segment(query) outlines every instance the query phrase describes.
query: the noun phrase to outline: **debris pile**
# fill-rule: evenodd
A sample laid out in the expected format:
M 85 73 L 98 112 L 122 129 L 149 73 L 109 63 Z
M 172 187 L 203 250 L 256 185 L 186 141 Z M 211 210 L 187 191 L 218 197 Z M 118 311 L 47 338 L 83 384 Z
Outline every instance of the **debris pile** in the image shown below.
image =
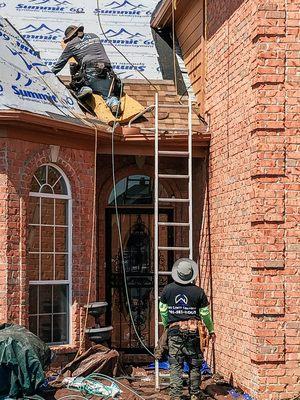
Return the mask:
M 0 328 L 0 396 L 10 396 L 6 399 L 28 398 L 27 396 L 40 395 L 39 399 L 56 400 L 64 398 L 74 399 L 78 398 L 85 399 L 118 399 L 135 400 L 144 399 L 169 400 L 167 362 L 162 390 L 157 394 L 154 389 L 154 373 L 152 367 L 143 368 L 131 367 L 127 377 L 125 370 L 120 365 L 119 355 L 116 350 L 112 350 L 101 345 L 95 345 L 64 367 L 58 376 L 45 379 L 45 371 L 51 361 L 51 352 L 49 347 L 33 334 L 23 327 L 11 324 L 2 324 Z M 213 398 L 217 400 L 253 400 L 251 397 L 234 388 L 218 377 L 212 378 L 211 374 L 207 374 L 205 379 L 202 383 L 202 389 L 206 392 L 208 400 Z M 184 377 L 188 379 L 187 372 Z

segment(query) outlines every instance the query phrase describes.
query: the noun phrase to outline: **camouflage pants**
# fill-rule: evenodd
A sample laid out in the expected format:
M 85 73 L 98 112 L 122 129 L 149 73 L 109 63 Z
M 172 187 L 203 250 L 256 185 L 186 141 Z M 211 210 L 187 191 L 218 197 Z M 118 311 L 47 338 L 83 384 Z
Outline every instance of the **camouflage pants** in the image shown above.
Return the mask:
M 200 347 L 200 342 L 198 334 L 184 333 L 178 331 L 180 330 L 171 330 L 169 333 L 168 342 L 169 350 L 170 372 L 170 398 L 179 397 L 180 399 L 183 395 L 183 381 L 182 377 L 184 360 L 188 363 L 190 372 L 189 373 L 189 389 L 190 395 L 199 395 L 200 391 L 200 386 L 201 376 L 200 369 L 203 360 L 203 356 Z

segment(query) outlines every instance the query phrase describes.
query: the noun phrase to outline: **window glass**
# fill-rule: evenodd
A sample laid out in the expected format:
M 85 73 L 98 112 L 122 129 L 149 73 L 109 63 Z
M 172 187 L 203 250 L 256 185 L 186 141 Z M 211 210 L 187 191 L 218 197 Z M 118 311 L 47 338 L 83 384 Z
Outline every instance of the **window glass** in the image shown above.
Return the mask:
M 29 281 L 29 329 L 47 343 L 56 344 L 69 343 L 69 309 L 70 305 L 69 292 L 70 283 L 69 268 L 71 243 L 69 239 L 71 223 L 69 213 L 71 202 L 71 198 L 66 180 L 60 171 L 51 165 L 43 165 L 37 170 L 32 179 L 28 207 L 28 219 L 29 223 L 27 248 L 28 248 L 27 270 Z
M 153 179 L 148 176 L 144 175 L 132 175 L 123 179 L 116 184 L 116 196 L 118 205 L 132 205 L 139 204 L 144 205 L 153 203 Z M 113 189 L 109 197 L 109 205 L 115 205 L 115 193 Z

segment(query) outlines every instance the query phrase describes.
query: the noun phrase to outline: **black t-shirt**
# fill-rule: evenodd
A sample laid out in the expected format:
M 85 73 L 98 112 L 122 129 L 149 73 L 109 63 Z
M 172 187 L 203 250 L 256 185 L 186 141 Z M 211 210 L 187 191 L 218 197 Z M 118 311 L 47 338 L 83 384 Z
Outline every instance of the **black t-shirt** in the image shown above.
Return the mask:
M 192 319 L 200 319 L 199 313 L 199 309 L 202 308 L 207 307 L 209 304 L 207 297 L 203 289 L 193 284 L 183 285 L 173 282 L 165 287 L 161 295 L 160 301 L 163 303 L 168 305 L 168 320 L 169 324 L 180 321 Z

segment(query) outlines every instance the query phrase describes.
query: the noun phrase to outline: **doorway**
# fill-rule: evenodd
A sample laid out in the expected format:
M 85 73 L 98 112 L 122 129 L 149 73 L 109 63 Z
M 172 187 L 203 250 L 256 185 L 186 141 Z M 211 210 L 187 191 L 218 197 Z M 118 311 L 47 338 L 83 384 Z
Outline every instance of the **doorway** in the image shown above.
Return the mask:
M 128 351 L 144 354 L 145 350 L 136 335 L 133 328 L 132 319 L 139 335 L 146 346 L 150 349 L 154 349 L 154 247 L 154 219 L 153 208 L 137 207 L 120 207 L 118 211 L 123 248 L 123 258 L 126 275 L 126 281 L 129 295 L 132 318 L 130 316 L 125 293 L 124 275 L 117 222 L 116 211 L 113 207 L 106 210 L 106 277 L 107 299 L 111 307 L 107 315 L 107 320 L 114 328 L 111 340 L 112 347 L 124 352 Z M 173 252 L 166 252 L 160 255 L 160 270 L 170 270 L 173 264 Z M 174 242 L 172 229 L 166 228 L 161 237 L 161 243 L 165 246 L 172 246 Z M 161 209 L 160 214 L 160 221 L 173 222 L 173 209 Z M 162 276 L 159 284 L 164 287 L 168 282 L 168 277 Z

